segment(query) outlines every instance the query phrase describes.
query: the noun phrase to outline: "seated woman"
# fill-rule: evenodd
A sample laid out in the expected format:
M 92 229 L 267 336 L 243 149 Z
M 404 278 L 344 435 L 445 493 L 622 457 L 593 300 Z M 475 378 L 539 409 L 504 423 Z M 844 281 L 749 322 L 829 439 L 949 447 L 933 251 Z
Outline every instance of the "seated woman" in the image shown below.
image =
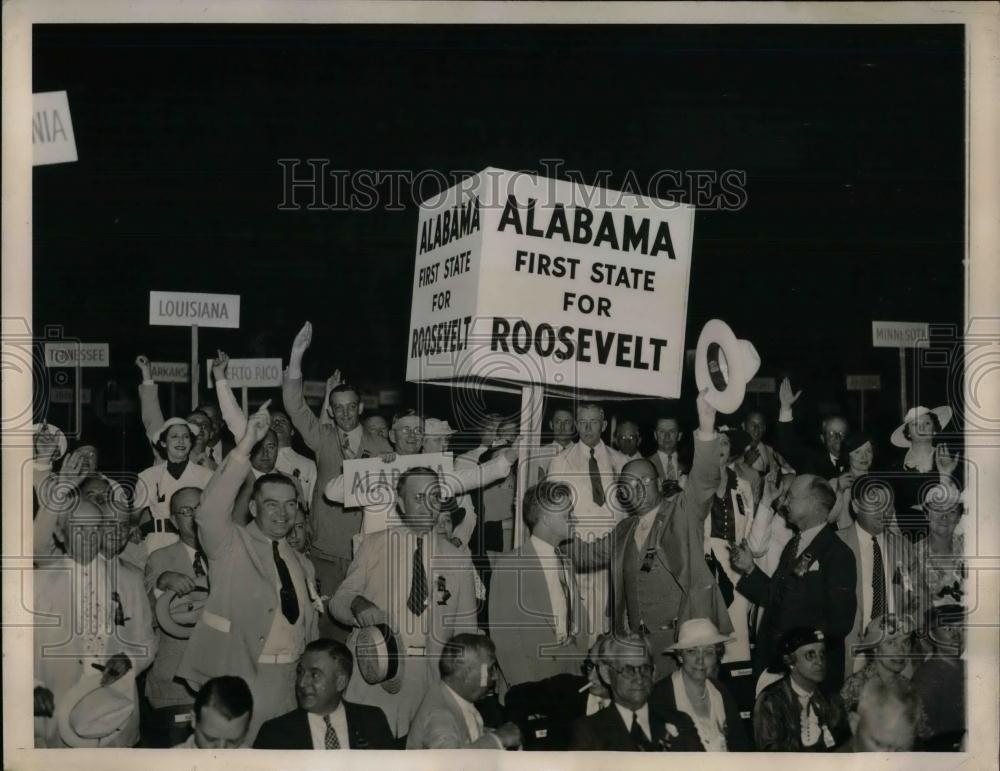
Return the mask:
M 709 619 L 691 619 L 681 624 L 678 641 L 670 648 L 680 668 L 672 674 L 655 685 L 649 701 L 687 714 L 692 718 L 705 751 L 734 752 L 749 751 L 750 745 L 743 727 L 736 701 L 726 688 L 715 676 L 728 637 L 721 634 Z
M 927 537 L 915 545 L 915 559 L 925 572 L 931 604 L 964 603 L 967 572 L 964 560 L 955 559 L 964 555 L 964 537 L 958 530 L 964 511 L 960 490 L 950 485 L 937 484 L 926 489 L 921 504 L 921 510 L 927 521 Z

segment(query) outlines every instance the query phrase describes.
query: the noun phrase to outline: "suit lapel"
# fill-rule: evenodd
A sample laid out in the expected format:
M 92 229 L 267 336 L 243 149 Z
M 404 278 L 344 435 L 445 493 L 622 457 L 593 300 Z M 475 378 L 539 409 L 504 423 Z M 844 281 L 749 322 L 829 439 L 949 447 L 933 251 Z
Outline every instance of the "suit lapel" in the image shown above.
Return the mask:
M 532 558 L 537 564 L 537 569 L 531 568 L 521 573 L 522 580 L 527 578 L 527 592 L 522 591 L 517 601 L 524 602 L 523 598 L 540 598 L 536 604 L 533 600 L 534 609 L 540 613 L 544 612 L 546 618 L 554 634 L 556 629 L 554 613 L 540 557 L 530 539 L 525 544 L 523 552 L 524 556 Z
M 306 711 L 302 709 L 297 709 L 289 727 L 295 736 L 289 738 L 289 744 L 293 746 L 300 746 L 306 749 L 313 749 L 312 735 L 308 720 L 308 715 Z

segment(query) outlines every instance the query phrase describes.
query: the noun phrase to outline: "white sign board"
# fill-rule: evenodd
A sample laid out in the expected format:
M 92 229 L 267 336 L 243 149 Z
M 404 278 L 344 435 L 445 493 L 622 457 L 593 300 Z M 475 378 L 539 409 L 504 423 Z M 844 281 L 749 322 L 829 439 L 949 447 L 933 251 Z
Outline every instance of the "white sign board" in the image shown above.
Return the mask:
M 35 166 L 78 161 L 77 151 L 66 91 L 33 93 L 32 140 L 33 162 Z
M 109 344 L 100 343 L 54 342 L 45 344 L 45 362 L 47 367 L 108 367 L 110 363 Z
M 281 387 L 283 372 L 281 358 L 268 358 L 266 359 L 230 359 L 228 364 L 227 381 L 231 388 L 266 388 Z M 214 377 L 212 373 L 212 360 L 208 359 L 206 363 L 206 370 L 209 374 L 208 388 L 213 388 Z
M 929 340 L 928 323 L 872 321 L 873 333 L 873 347 L 889 347 L 893 348 L 918 347 L 929 347 Z
M 881 390 L 881 379 L 879 375 L 846 375 L 846 389 L 850 391 Z
M 489 168 L 420 206 L 405 379 L 411 382 L 455 382 L 483 378 L 517 383 L 672 398 L 680 393 L 695 208 L 678 203 Z
M 190 379 L 190 365 L 186 362 L 150 362 L 150 371 L 152 379 L 156 382 L 175 383 L 187 383 Z
M 57 387 L 50 390 L 49 395 L 51 403 L 69 404 L 74 402 L 74 388 Z M 81 391 L 81 403 L 88 404 L 91 402 L 91 389 L 84 387 Z
M 407 469 L 422 466 L 430 467 L 438 472 L 443 482 L 453 470 L 453 456 L 449 453 L 427 453 L 410 455 L 397 455 L 392 462 L 386 463 L 380 457 L 353 459 L 345 460 L 343 465 L 344 483 L 344 507 L 385 507 L 394 503 L 397 483 L 401 474 Z
M 149 325 L 216 327 L 221 328 L 239 328 L 240 296 L 202 293 L 170 292 L 150 291 Z
M 772 377 L 755 377 L 746 383 L 746 391 L 752 393 L 774 393 L 776 390 L 776 380 Z

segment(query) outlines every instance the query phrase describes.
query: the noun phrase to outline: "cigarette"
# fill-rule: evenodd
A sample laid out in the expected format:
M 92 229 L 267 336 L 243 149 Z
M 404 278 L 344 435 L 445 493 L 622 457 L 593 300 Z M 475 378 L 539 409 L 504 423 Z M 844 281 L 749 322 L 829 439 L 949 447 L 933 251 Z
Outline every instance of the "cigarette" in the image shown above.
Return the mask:
M 592 686 L 594 684 L 588 681 L 585 685 L 578 689 L 578 693 L 584 693 L 582 692 L 589 690 Z
M 100 664 L 94 663 L 90 665 L 95 669 L 102 672 L 105 670 L 105 666 Z

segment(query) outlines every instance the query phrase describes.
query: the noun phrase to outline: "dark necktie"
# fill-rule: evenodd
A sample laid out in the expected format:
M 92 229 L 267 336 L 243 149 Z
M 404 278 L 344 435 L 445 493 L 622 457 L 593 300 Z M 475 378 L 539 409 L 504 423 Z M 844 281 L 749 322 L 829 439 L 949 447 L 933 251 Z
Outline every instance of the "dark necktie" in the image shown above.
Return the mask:
M 202 549 L 198 548 L 195 552 L 195 556 L 193 562 L 193 569 L 195 578 L 205 578 L 206 584 L 206 588 L 210 588 L 210 583 L 207 571 L 207 558 Z
M 273 556 L 280 581 L 280 596 L 282 613 L 290 624 L 295 624 L 299 617 L 299 604 L 290 572 L 286 563 L 279 553 L 279 541 L 272 541 Z
M 636 745 L 637 749 L 644 751 L 647 749 L 649 741 L 639 723 L 637 713 L 633 711 L 633 717 L 630 732 L 631 737 Z
M 871 621 L 884 615 L 886 608 L 886 588 L 885 583 L 882 551 L 876 537 L 872 536 L 873 563 L 872 572 L 872 596 Z
M 595 504 L 601 506 L 605 504 L 606 499 L 600 471 L 595 454 L 595 448 L 590 448 L 589 473 L 592 489 L 592 497 Z
M 407 603 L 408 609 L 416 616 L 421 616 L 426 609 L 426 600 L 428 592 L 426 573 L 423 563 L 422 546 L 422 538 L 418 538 L 413 558 L 413 566 L 410 592 Z
M 569 582 L 573 580 L 573 575 L 570 558 L 564 548 L 560 547 L 556 547 L 555 551 L 559 559 L 559 581 L 563 592 L 566 605 L 566 631 L 568 636 L 573 636 L 575 633 L 573 622 L 575 616 L 573 605 L 573 593 Z
M 329 715 L 325 715 L 323 719 L 326 727 L 325 730 L 325 737 L 324 741 L 325 745 L 325 749 L 329 750 L 341 748 L 337 735 L 332 726 Z
M 769 605 L 772 612 L 776 615 L 780 612 L 784 591 L 789 571 L 789 566 L 796 559 L 801 538 L 799 533 L 796 533 L 786 546 L 782 554 L 777 567 L 773 575 L 773 580 L 777 580 L 777 585 L 774 589 Z

